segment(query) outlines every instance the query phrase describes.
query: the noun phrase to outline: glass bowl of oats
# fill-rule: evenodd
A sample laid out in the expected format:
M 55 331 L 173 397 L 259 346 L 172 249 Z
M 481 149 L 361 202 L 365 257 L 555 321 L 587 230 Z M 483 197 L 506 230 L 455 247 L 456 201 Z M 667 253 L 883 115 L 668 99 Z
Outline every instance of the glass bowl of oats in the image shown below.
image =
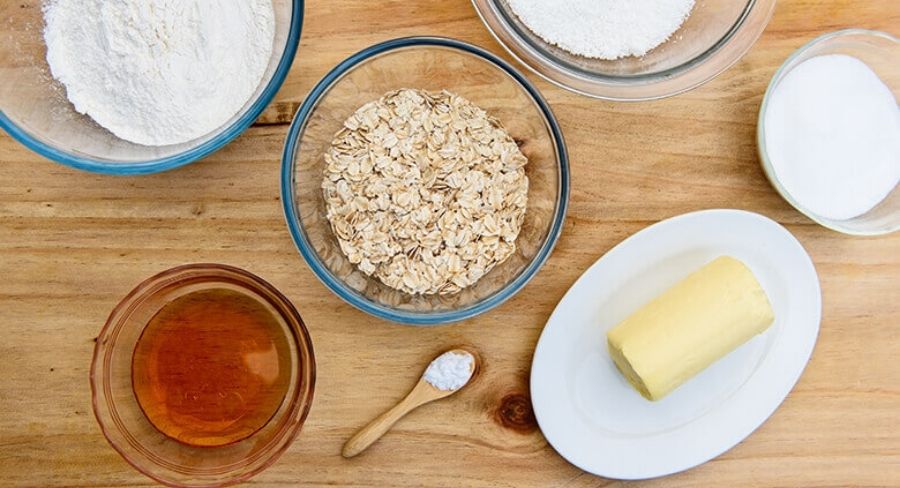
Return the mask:
M 415 37 L 392 40 L 369 47 L 340 63 L 316 85 L 298 111 L 289 131 L 283 157 L 281 189 L 286 220 L 293 240 L 316 276 L 344 301 L 379 318 L 412 325 L 432 325 L 459 321 L 479 315 L 506 301 L 526 285 L 547 260 L 562 230 L 569 194 L 568 158 L 561 131 L 546 101 L 522 74 L 498 57 L 475 46 L 448 38 Z

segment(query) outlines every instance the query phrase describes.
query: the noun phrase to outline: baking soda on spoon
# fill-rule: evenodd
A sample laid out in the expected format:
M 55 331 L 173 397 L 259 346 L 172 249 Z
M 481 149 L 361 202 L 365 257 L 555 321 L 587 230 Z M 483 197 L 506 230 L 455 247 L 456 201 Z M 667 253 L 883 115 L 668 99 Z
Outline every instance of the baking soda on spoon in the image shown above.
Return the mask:
M 865 214 L 888 196 L 900 180 L 900 110 L 891 91 L 865 63 L 848 55 L 823 55 L 804 61 L 788 72 L 771 93 L 764 116 L 765 151 L 779 182 L 800 206 L 819 216 L 835 220 L 846 220 Z
M 345 443 L 342 450 L 342 456 L 349 459 L 361 453 L 389 430 L 400 418 L 421 405 L 453 395 L 468 383 L 477 368 L 478 358 L 464 349 L 454 349 L 444 353 L 433 360 L 409 394 L 394 406 L 367 424 Z
M 474 359 L 472 355 L 468 354 L 463 354 L 452 351 L 448 351 L 432 361 L 426 370 L 424 376 L 425 380 L 433 386 L 441 390 L 448 391 L 453 391 L 459 389 L 467 383 L 473 374 L 473 370 L 472 366 Z

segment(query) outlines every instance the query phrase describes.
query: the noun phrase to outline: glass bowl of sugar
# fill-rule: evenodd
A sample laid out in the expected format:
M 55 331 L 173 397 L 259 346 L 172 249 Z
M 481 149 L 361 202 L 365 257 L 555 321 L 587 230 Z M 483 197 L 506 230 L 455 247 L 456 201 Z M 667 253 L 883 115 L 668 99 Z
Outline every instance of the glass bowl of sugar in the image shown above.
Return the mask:
M 812 220 L 830 229 L 850 235 L 882 235 L 900 230 L 900 113 L 897 102 L 900 95 L 900 39 L 884 32 L 850 29 L 826 34 L 806 44 L 787 59 L 770 82 L 759 112 L 757 140 L 761 164 L 772 185 L 785 200 Z
M 300 38 L 304 0 L 245 0 L 169 2 L 156 8 L 142 0 L 107 2 L 100 0 L 24 0 L 0 5 L 0 89 L 0 127 L 28 148 L 49 159 L 78 169 L 109 174 L 145 174 L 163 171 L 191 163 L 221 148 L 251 125 L 276 94 L 290 69 Z
M 607 0 L 571 0 L 558 2 L 543 0 L 472 0 L 476 10 L 491 33 L 518 60 L 549 81 L 569 90 L 591 97 L 622 101 L 652 100 L 679 94 L 705 83 L 735 63 L 746 53 L 766 27 L 774 9 L 775 0 L 719 0 L 715 1 L 669 0 L 661 2 Z

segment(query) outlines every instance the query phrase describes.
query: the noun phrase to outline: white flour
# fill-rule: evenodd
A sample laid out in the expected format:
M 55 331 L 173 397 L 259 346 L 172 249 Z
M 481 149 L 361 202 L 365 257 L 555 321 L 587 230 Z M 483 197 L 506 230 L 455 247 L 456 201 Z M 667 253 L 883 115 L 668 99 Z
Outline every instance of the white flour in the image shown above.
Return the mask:
M 467 383 L 471 377 L 472 373 L 472 365 L 474 358 L 468 354 L 461 354 L 450 351 L 448 351 L 432 361 L 426 370 L 424 378 L 432 385 L 441 390 L 447 391 L 459 389 Z
M 823 217 L 839 220 L 849 219 L 867 212 L 884 199 L 900 181 L 900 110 L 891 89 L 880 80 L 875 72 L 859 59 L 845 55 L 823 55 L 806 60 L 791 70 L 778 84 L 769 99 L 764 121 L 767 154 L 779 181 L 800 205 Z
M 164 145 L 182 143 L 205 135 L 220 127 L 241 109 L 254 93 L 263 77 L 273 48 L 274 34 L 274 11 L 271 0 L 48 0 L 44 6 L 47 59 L 53 76 L 65 85 L 67 96 L 78 112 L 86 114 L 120 138 L 143 145 Z
M 690 14 L 695 0 L 507 0 L 513 11 L 529 29 L 547 42 L 575 54 L 593 58 L 614 59 L 630 56 L 641 56 L 666 41 L 681 25 Z

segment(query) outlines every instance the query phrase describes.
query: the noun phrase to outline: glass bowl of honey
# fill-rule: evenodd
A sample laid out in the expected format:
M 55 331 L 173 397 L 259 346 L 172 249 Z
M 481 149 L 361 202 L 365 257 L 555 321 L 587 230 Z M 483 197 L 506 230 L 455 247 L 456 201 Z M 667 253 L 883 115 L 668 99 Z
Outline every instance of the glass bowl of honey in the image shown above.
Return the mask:
M 117 305 L 98 337 L 90 373 L 94 413 L 107 440 L 137 470 L 163 484 L 187 487 L 223 486 L 246 480 L 271 465 L 299 434 L 312 402 L 315 378 L 315 363 L 311 339 L 295 307 L 273 286 L 245 270 L 218 264 L 192 264 L 169 269 L 141 283 Z

